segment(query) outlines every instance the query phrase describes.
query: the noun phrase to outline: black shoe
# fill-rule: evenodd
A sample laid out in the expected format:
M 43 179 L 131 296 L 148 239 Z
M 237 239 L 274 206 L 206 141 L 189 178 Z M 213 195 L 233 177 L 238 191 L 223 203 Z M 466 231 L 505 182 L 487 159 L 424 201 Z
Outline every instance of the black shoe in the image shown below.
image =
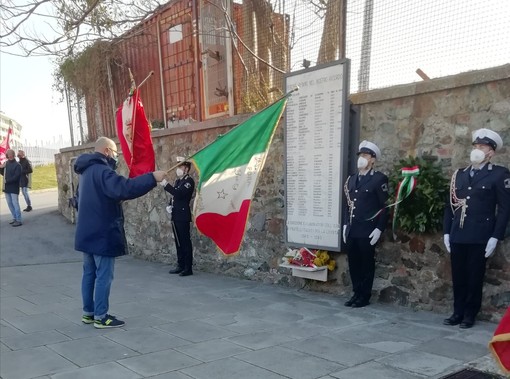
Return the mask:
M 15 222 L 11 224 L 11 226 L 16 227 L 21 226 L 22 224 L 21 222 L 17 221 L 15 221 Z
M 184 270 L 182 268 L 176 267 L 178 268 L 175 268 L 169 271 L 169 274 L 179 274 L 183 272 Z
M 361 298 L 357 298 L 352 305 L 353 308 L 359 308 L 364 307 L 370 304 L 368 299 Z
M 464 329 L 468 329 L 473 327 L 475 323 L 474 319 L 469 317 L 465 317 L 462 321 L 459 326 L 459 328 Z
M 193 272 L 189 270 L 190 271 L 183 271 L 179 273 L 179 276 L 188 276 L 193 275 Z
M 125 325 L 125 322 L 117 319 L 115 316 L 112 316 L 107 314 L 102 320 L 96 319 L 94 322 L 94 327 L 99 329 L 116 328 L 121 327 Z
M 28 207 L 22 211 L 27 212 L 33 211 L 32 210 L 33 208 L 29 205 L 30 206 L 26 206 Z
M 355 293 L 349 300 L 344 303 L 344 306 L 351 307 L 357 299 L 358 297 Z
M 458 314 L 454 314 L 448 318 L 444 319 L 443 322 L 444 325 L 454 326 L 459 324 L 462 322 L 463 316 L 457 315 Z

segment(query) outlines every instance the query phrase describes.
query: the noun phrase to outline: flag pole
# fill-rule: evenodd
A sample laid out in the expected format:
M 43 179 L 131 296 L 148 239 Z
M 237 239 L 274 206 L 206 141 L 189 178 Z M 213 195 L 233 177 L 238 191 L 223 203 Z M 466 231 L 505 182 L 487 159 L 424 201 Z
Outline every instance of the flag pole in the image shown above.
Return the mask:
M 146 78 L 136 87 L 139 88 L 144 85 L 147 80 L 154 74 L 154 71 L 150 71 L 150 72 Z
M 136 103 L 137 99 L 134 99 L 134 103 L 132 108 L 131 119 L 131 124 L 130 139 L 128 142 L 128 146 L 131 153 L 131 159 L 128 168 L 130 172 L 132 167 L 134 155 L 133 142 L 135 134 L 136 114 Z M 133 95 L 136 89 L 136 84 L 132 73 L 130 68 L 128 68 L 129 75 L 131 83 L 131 85 L 128 97 L 129 98 L 129 102 L 133 101 Z
M 289 91 L 285 94 L 272 103 L 250 116 L 247 120 L 251 118 L 269 108 L 283 99 L 288 97 L 289 96 L 294 92 L 299 90 L 299 86 L 296 85 L 296 87 Z M 214 142 L 214 141 L 200 149 L 191 155 L 185 158 L 185 161 L 187 161 L 195 155 L 210 145 L 210 144 Z M 174 169 L 182 165 L 182 162 L 178 162 L 178 163 L 174 165 L 165 172 L 169 173 Z M 227 132 L 228 133 L 238 127 L 241 123 L 236 126 Z

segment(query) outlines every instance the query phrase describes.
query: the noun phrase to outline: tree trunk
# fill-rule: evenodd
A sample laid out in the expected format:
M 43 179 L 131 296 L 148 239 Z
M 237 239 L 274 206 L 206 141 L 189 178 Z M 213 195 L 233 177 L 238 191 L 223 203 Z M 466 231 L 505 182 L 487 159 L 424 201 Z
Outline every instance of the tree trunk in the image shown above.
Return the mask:
M 346 1 L 344 0 L 328 0 L 325 14 L 323 32 L 317 62 L 318 64 L 330 62 L 344 56 L 346 52 L 340 51 L 342 45 L 341 41 L 345 38 L 342 34 L 345 29 L 343 24 L 344 22 L 344 17 L 340 16 L 345 13 Z

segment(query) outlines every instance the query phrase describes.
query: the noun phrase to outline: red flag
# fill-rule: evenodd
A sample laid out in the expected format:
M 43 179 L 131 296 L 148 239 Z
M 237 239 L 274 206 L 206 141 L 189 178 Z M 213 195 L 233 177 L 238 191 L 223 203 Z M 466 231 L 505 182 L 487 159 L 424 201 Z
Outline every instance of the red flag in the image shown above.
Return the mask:
M 0 143 L 0 164 L 2 164 L 7 160 L 6 155 L 6 151 L 10 149 L 10 137 L 13 131 L 12 125 L 11 125 L 8 130 L 6 138 Z
M 510 374 L 510 307 L 508 307 L 503 317 L 494 333 L 493 339 L 489 342 L 489 348 L 502 369 L 506 374 Z
M 125 160 L 129 170 L 129 177 L 132 178 L 155 170 L 155 157 L 152 140 L 149 121 L 147 119 L 138 89 L 135 89 L 132 94 L 120 105 L 117 111 L 116 118 L 117 133 Z

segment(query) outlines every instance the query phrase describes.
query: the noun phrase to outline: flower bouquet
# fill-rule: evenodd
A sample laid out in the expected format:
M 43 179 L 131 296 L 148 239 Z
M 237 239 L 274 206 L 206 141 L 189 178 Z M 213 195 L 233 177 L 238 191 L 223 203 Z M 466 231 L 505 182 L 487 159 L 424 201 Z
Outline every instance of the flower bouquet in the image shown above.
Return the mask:
M 302 267 L 308 267 L 315 268 L 320 267 L 327 266 L 329 271 L 333 271 L 336 266 L 336 262 L 330 258 L 329 254 L 324 250 L 311 250 L 305 247 L 298 249 L 289 249 L 288 251 L 282 259 L 282 263 L 289 264 Z

